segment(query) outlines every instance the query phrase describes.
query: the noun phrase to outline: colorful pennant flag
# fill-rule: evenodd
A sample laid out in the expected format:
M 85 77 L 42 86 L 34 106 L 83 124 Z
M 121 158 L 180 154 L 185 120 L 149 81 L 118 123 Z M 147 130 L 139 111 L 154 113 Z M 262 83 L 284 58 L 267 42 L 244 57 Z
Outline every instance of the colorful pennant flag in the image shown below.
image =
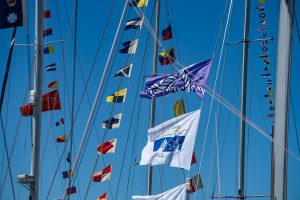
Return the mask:
M 264 58 L 269 57 L 269 54 L 267 53 L 263 54 L 262 54 L 258 57 L 260 58 Z
M 266 24 L 266 20 L 261 20 L 260 23 L 261 25 L 265 25 Z
M 102 128 L 106 129 L 110 129 L 119 128 L 120 126 L 122 115 L 122 113 L 121 113 L 117 115 L 116 115 L 113 117 L 109 119 L 102 122 Z
M 72 170 L 66 170 L 68 171 L 64 171 L 62 172 L 63 178 L 64 179 L 68 178 L 72 176 Z
M 105 142 L 97 147 L 97 150 L 99 155 L 104 154 L 111 153 L 115 153 L 116 146 L 117 140 L 116 138 Z
M 101 196 L 96 199 L 98 200 L 106 200 L 107 198 L 107 192 L 105 192 L 105 193 L 101 195 Z
M 128 4 L 132 7 L 146 7 L 148 3 L 148 0 L 134 0 L 132 1 Z
M 269 71 L 270 70 L 270 66 L 266 66 L 264 69 L 265 71 Z
M 273 94 L 269 93 L 271 94 L 266 94 L 262 96 L 265 97 L 272 98 L 273 96 Z
M 196 162 L 197 164 L 197 161 L 195 152 L 194 150 L 191 161 L 191 165 L 195 164 Z
M 57 89 L 59 86 L 59 82 L 57 81 L 55 81 L 48 84 L 48 89 Z
M 52 28 L 50 28 L 43 31 L 43 37 L 47 36 L 52 35 Z
M 55 46 L 47 46 L 49 47 L 45 47 L 43 50 L 44 54 L 50 54 L 54 53 L 55 49 Z
M 168 26 L 168 27 L 162 30 L 162 40 L 167 40 L 172 39 L 172 32 L 171 25 Z
M 50 10 L 45 10 L 44 13 L 44 18 L 50 18 L 51 17 L 51 13 Z
M 94 173 L 92 177 L 94 182 L 101 182 L 110 180 L 111 171 L 112 169 L 112 165 L 110 165 L 108 166 L 101 171 L 100 171 L 96 173 Z
M 130 20 L 126 22 L 125 29 L 125 30 L 132 29 L 141 29 L 143 22 L 144 16 L 140 16 L 142 17 L 138 17 Z
M 173 63 L 176 59 L 175 56 L 174 49 L 172 48 L 168 50 L 159 54 L 159 61 L 161 65 L 165 65 Z
M 267 87 L 267 90 L 272 90 L 272 87 Z
M 68 190 L 66 191 L 67 195 L 75 194 L 77 192 L 76 187 L 77 186 L 72 186 L 66 189 Z
M 270 111 L 274 111 L 275 109 L 275 107 L 274 106 L 270 106 L 269 109 Z
M 209 74 L 211 63 L 211 59 L 205 61 L 191 65 L 183 69 L 176 73 L 166 74 L 168 75 L 163 75 L 149 76 L 146 80 L 145 86 L 146 84 L 145 90 L 140 92 L 140 96 L 143 98 L 147 98 L 152 99 L 152 97 L 157 97 L 164 96 L 168 94 L 173 93 L 180 91 L 184 91 L 188 92 L 192 91 L 196 93 L 199 97 L 203 99 L 207 80 Z
M 268 60 L 264 60 L 264 64 L 268 65 L 269 63 L 270 65 L 270 61 Z
M 260 46 L 262 46 L 268 44 L 268 40 L 263 40 L 265 41 L 260 42 Z
M 179 115 L 185 114 L 185 108 L 183 99 L 178 100 L 176 101 L 174 106 L 173 107 L 174 117 L 181 116 Z
M 57 126 L 61 126 L 60 125 L 64 124 L 64 119 L 62 118 L 54 124 Z
M 52 71 L 56 71 L 56 63 L 55 63 L 48 65 L 45 67 L 47 71 L 47 72 Z
M 23 0 L 2 0 L 4 1 L 0 1 L 0 29 L 4 29 L 19 26 L 23 26 L 27 24 L 27 1 Z
M 130 77 L 132 68 L 132 64 L 129 65 L 120 69 L 118 72 L 111 76 L 116 77 L 118 76 L 123 77 Z
M 256 30 L 257 34 L 259 32 L 261 32 L 266 30 L 266 27 L 262 27 Z
M 267 80 L 266 83 L 267 84 L 269 85 L 272 84 L 272 80 Z
M 269 73 L 265 74 L 263 74 L 260 76 L 268 78 L 272 75 Z
M 56 139 L 56 140 L 58 143 L 62 143 L 67 141 L 67 136 L 65 135 L 61 135 L 63 136 L 58 136 Z
M 188 193 L 192 193 L 199 189 L 203 188 L 202 182 L 201 179 L 200 174 L 197 174 L 197 175 L 191 178 L 187 179 L 187 191 Z
M 264 4 L 264 0 L 258 0 L 258 4 Z
M 127 91 L 127 88 L 124 89 L 119 91 L 118 91 L 113 94 L 112 94 L 106 98 L 106 102 L 117 103 L 121 103 L 125 102 L 126 95 Z
M 123 48 L 119 50 L 119 53 L 129 54 L 133 54 L 137 51 L 136 50 L 138 43 L 138 39 L 135 39 L 135 40 L 123 42 L 122 45 L 124 46 Z
M 267 117 L 271 118 L 275 116 L 275 114 L 273 113 L 269 114 L 267 114 Z
M 260 7 L 256 7 L 255 10 L 263 11 L 264 9 L 264 7 L 262 6 Z
M 58 110 L 61 109 L 60 101 L 59 96 L 58 90 L 53 90 L 55 91 L 52 91 L 43 95 L 42 96 L 42 106 L 41 110 L 42 112 L 54 110 Z M 21 107 L 20 106 L 20 111 L 22 116 L 31 116 L 33 113 L 33 104 L 32 103 L 25 105 Z

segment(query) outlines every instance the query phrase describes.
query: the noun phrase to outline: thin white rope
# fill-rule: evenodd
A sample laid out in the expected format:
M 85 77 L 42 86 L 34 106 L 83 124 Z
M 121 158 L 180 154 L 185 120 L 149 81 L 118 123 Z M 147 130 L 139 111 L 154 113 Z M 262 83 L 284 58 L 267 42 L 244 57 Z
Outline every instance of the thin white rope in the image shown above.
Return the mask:
M 233 0 L 230 1 L 229 9 L 226 22 L 223 38 L 220 54 L 219 59 L 217 70 L 216 77 L 214 84 L 213 90 L 211 103 L 210 106 L 208 118 L 208 122 L 206 128 L 204 140 L 201 156 L 200 161 L 199 171 L 201 170 L 203 159 L 206 144 L 206 140 L 207 138 L 209 125 L 212 108 L 213 102 L 214 102 L 214 98 L 216 86 L 218 80 L 218 76 L 221 63 L 223 52 L 225 42 L 228 29 L 229 20 L 231 16 Z
M 221 183 L 220 172 L 220 168 L 219 153 L 219 149 L 218 134 L 218 124 L 217 126 L 218 122 L 217 115 L 215 112 L 215 132 L 216 148 L 216 154 L 217 166 L 218 186 L 218 193 L 219 191 L 218 195 L 221 196 L 221 186 L 220 181 Z

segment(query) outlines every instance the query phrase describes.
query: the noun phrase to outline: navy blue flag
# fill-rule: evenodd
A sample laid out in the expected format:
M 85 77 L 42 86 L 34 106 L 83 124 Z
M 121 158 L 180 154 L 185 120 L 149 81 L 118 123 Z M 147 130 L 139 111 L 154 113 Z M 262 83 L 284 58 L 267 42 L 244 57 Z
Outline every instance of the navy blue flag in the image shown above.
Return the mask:
M 184 91 L 188 92 L 193 91 L 202 99 L 204 98 L 204 93 L 210 69 L 211 63 L 211 59 L 205 61 L 191 65 L 179 71 L 180 72 L 164 75 L 157 75 L 151 76 L 146 79 L 146 86 L 145 90 L 140 92 L 140 96 L 144 98 L 150 98 L 164 96 L 168 94 L 173 93 L 180 91 Z
M 25 2 L 27 1 L 19 0 L 0 0 L 0 29 L 3 29 L 17 26 L 21 26 L 26 25 L 26 18 L 27 14 L 26 10 L 27 6 Z

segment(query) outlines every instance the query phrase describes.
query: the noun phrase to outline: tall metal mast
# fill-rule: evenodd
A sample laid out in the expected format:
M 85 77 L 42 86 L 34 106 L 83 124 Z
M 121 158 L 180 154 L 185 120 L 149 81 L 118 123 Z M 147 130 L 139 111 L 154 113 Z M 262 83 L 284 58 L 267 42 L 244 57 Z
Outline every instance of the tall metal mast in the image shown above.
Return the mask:
M 294 10 L 294 0 L 280 0 L 280 10 L 278 35 L 277 58 L 276 83 L 275 100 L 275 122 L 274 133 L 273 140 L 274 138 L 273 147 L 274 173 L 272 193 L 272 199 L 283 200 L 287 199 L 287 154 L 285 150 L 287 148 L 288 138 L 288 125 L 289 99 L 290 77 L 290 69 L 292 49 L 293 24 Z
M 244 186 L 245 156 L 245 122 L 243 116 L 247 115 L 246 114 L 246 107 L 247 85 L 247 78 L 248 56 L 248 48 L 249 32 L 250 10 L 250 0 L 245 0 L 244 29 L 243 56 L 242 60 L 243 64 L 242 69 L 242 76 L 241 97 L 241 103 L 240 130 L 240 146 L 239 167 L 239 176 L 238 195 L 240 196 L 244 196 Z M 242 199 L 244 198 L 239 198 Z
M 33 181 L 30 184 L 30 195 L 29 200 L 38 200 L 39 179 L 40 157 L 41 120 L 41 107 L 42 85 L 42 76 L 43 54 L 42 50 L 43 40 L 43 34 L 44 20 L 43 16 L 44 8 L 44 0 L 36 0 L 35 9 L 35 28 L 34 49 L 34 53 L 35 57 L 34 64 L 34 91 L 31 91 L 31 99 L 34 104 L 32 122 L 32 151 L 31 170 L 31 174 L 29 174 L 33 177 Z
M 158 34 L 159 26 L 160 8 L 160 0 L 156 0 L 155 3 L 156 16 L 155 17 L 155 29 L 154 27 L 155 32 L 154 43 L 153 60 L 152 73 L 153 75 L 157 74 L 157 64 L 158 46 Z M 151 107 L 150 124 L 150 128 L 154 127 L 155 123 L 155 107 L 156 101 L 154 96 L 151 101 Z M 149 165 L 148 168 L 148 174 L 147 193 L 149 195 L 151 195 L 152 191 L 152 166 Z

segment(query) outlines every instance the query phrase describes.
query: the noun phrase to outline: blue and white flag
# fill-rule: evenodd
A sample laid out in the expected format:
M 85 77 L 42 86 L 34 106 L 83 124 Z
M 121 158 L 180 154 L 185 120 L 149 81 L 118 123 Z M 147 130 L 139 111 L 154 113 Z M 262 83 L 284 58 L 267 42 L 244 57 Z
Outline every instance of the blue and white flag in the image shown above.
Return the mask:
M 141 160 L 139 165 L 154 165 L 165 164 L 172 167 L 185 168 L 183 169 L 189 170 L 190 168 L 191 162 L 194 146 L 200 115 L 200 110 L 196 110 L 196 111 L 181 115 L 177 117 L 167 121 L 159 125 L 148 130 L 148 141 L 142 152 Z
M 163 193 L 157 195 L 147 196 L 132 196 L 132 199 L 135 200 L 184 200 L 186 195 L 186 184 L 182 184 L 174 188 Z
M 154 97 L 158 97 L 163 96 L 180 91 L 184 91 L 188 92 L 192 91 L 196 93 L 199 97 L 203 99 L 205 90 L 206 84 L 210 70 L 211 63 L 211 59 L 205 61 L 191 65 L 188 67 L 184 68 L 178 72 L 165 75 L 157 75 L 151 76 L 146 79 L 146 85 L 145 90 L 140 92 L 140 96 L 144 98 L 148 98 L 150 99 Z
M 0 29 L 8 28 L 18 26 L 22 26 L 27 24 L 27 9 L 27 1 L 25 0 L 0 0 Z

